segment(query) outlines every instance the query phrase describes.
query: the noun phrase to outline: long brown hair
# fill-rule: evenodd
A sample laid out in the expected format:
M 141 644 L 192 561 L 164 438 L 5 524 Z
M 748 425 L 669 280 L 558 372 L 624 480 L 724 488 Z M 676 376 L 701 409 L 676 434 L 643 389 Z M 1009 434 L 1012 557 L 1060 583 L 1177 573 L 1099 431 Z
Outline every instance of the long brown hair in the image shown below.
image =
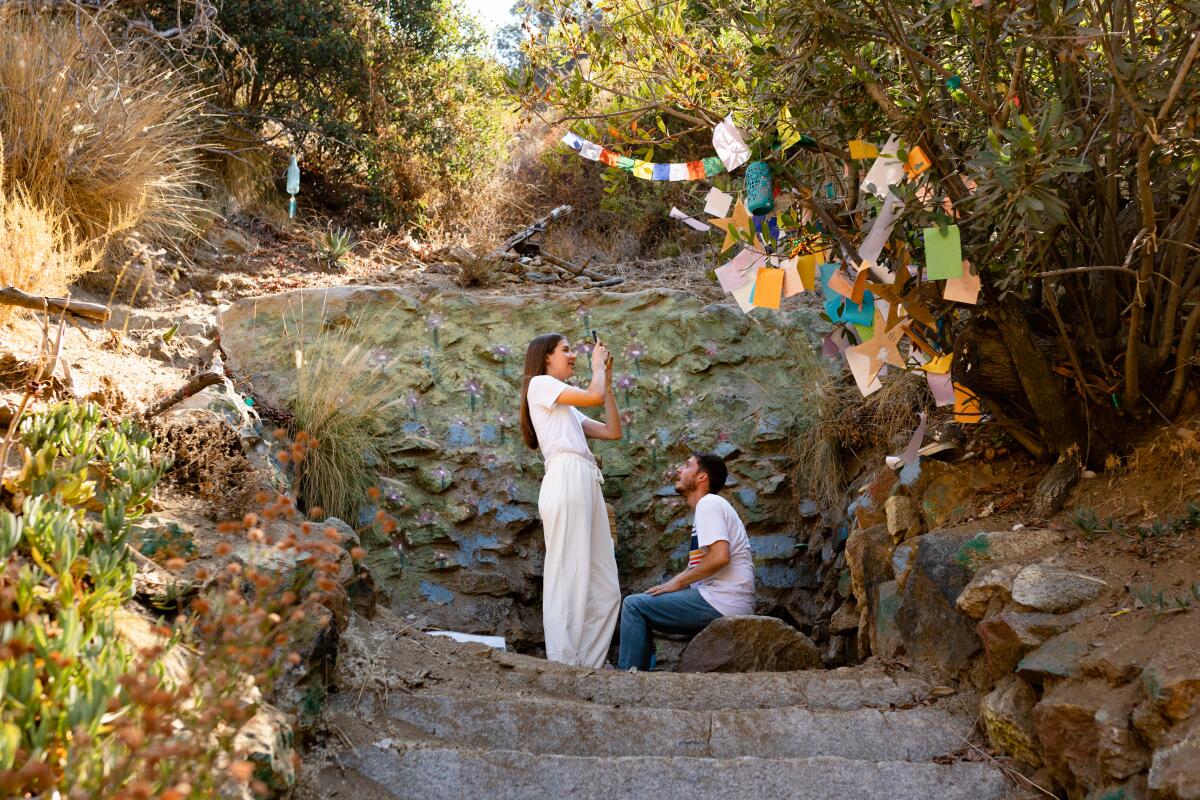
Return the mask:
M 527 348 L 524 366 L 520 409 L 522 438 L 528 447 L 536 450 L 538 446 L 537 436 L 531 420 L 527 395 L 530 382 L 532 378 L 546 373 L 547 358 L 565 337 L 558 333 L 547 333 L 538 336 L 531 341 Z

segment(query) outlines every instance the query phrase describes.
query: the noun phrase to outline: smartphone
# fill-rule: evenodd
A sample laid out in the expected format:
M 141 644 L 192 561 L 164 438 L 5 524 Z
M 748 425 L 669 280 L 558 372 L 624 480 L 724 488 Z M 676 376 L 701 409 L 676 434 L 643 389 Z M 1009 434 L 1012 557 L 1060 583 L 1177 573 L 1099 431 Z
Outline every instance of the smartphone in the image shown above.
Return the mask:
M 594 328 L 591 332 L 592 339 L 595 344 L 599 344 L 600 340 L 598 333 Z

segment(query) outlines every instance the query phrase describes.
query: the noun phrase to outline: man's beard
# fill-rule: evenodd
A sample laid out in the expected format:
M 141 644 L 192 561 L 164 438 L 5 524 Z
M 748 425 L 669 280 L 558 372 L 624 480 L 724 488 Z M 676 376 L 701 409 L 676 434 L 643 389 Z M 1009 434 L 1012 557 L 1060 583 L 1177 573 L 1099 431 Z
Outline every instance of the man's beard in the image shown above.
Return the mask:
M 683 478 L 679 478 L 674 487 L 678 494 L 686 494 L 694 488 L 696 483 L 690 482 Z

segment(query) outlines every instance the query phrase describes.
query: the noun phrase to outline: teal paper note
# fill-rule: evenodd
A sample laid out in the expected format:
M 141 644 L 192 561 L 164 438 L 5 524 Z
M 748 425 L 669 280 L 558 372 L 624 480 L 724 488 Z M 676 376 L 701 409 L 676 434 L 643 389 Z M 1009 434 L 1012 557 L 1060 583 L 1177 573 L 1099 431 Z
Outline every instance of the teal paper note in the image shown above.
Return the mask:
M 931 280 L 942 280 L 962 277 L 963 272 L 960 233 L 957 225 L 948 225 L 944 233 L 937 227 L 923 228 L 926 264 L 926 279 Z

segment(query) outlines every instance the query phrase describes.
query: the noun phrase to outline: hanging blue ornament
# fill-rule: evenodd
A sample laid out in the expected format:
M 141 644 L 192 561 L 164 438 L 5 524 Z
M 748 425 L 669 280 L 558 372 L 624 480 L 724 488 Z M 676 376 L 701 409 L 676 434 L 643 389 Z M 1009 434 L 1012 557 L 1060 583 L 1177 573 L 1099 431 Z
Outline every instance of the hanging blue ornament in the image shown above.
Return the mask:
M 962 77 L 955 75 L 947 78 L 945 82 L 948 89 L 952 91 L 958 90 L 961 86 L 962 82 Z
M 293 154 L 286 172 L 286 191 L 290 195 L 289 204 L 289 218 L 294 218 L 296 207 L 296 195 L 299 191 L 300 183 L 300 172 L 298 164 L 297 157 Z
M 765 215 L 771 212 L 774 207 L 771 169 L 767 163 L 762 161 L 754 161 L 747 165 L 744 175 L 746 198 L 746 208 L 753 215 Z

